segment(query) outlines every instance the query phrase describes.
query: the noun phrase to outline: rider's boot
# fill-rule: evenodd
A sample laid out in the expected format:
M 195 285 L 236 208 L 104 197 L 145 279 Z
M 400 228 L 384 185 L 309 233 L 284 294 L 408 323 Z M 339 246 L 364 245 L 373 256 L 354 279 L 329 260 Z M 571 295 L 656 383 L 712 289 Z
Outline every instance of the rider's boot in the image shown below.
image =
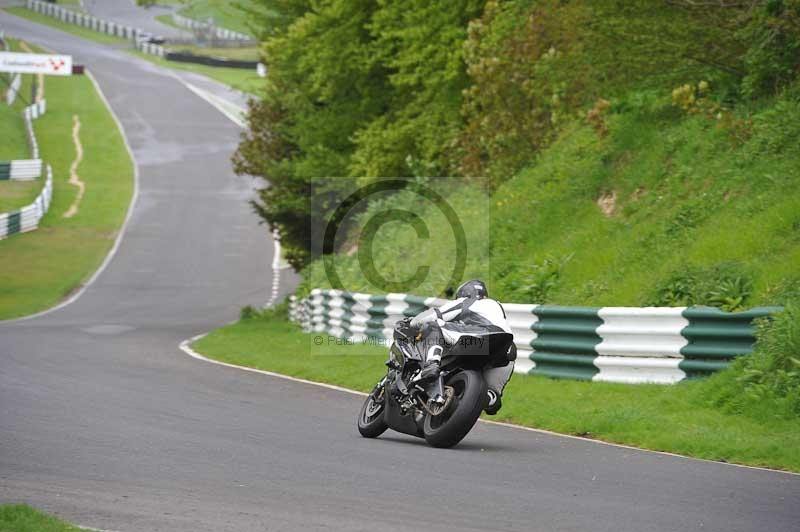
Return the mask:
M 443 349 L 442 347 L 437 345 L 429 348 L 424 366 L 418 377 L 419 380 L 431 379 L 439 376 L 440 370 L 441 356 Z
M 487 390 L 488 402 L 485 411 L 488 415 L 495 415 L 500 409 L 502 407 L 501 394 L 490 388 Z

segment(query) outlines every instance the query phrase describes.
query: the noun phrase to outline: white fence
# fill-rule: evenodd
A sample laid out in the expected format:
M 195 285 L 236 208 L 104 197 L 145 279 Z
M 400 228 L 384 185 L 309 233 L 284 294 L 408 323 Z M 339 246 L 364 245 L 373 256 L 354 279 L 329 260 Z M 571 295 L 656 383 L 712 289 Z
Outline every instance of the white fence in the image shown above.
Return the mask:
M 24 118 L 29 146 L 32 159 L 40 159 L 38 143 L 33 126 L 33 121 L 44 114 L 46 111 L 46 100 L 40 100 L 40 101 L 29 106 L 24 109 Z

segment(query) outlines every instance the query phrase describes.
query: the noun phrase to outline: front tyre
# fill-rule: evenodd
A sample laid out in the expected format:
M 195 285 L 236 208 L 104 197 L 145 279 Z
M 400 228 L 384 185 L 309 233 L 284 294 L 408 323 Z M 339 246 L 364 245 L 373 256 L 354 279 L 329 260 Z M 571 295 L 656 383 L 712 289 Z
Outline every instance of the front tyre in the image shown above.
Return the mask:
M 379 436 L 389 427 L 384 420 L 384 415 L 386 402 L 384 380 L 381 380 L 373 390 L 367 397 L 360 411 L 357 424 L 359 432 L 363 437 L 370 438 L 375 438 Z
M 464 438 L 478 420 L 485 405 L 487 394 L 487 385 L 480 373 L 473 370 L 463 370 L 446 379 L 445 386 L 452 388 L 452 397 L 449 407 L 439 415 L 434 416 L 427 414 L 424 423 L 424 438 L 432 447 L 446 448 L 454 446 Z

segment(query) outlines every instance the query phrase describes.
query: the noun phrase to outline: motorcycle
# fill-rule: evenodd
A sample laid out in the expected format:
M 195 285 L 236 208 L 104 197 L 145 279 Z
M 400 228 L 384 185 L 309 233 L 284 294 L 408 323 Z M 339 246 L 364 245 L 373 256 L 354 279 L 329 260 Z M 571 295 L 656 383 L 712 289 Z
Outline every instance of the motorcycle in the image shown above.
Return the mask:
M 361 436 L 375 439 L 388 429 L 422 438 L 433 447 L 448 448 L 458 444 L 470 431 L 487 405 L 487 386 L 482 374 L 485 368 L 504 366 L 516 356 L 512 333 L 472 330 L 467 334 L 462 334 L 457 343 L 447 348 L 443 354 L 438 378 L 419 379 L 424 362 L 424 352 L 420 347 L 416 333 L 410 326 L 409 318 L 398 321 L 393 330 L 393 342 L 390 348 L 387 373 L 378 383 L 366 399 L 359 414 L 357 426 Z

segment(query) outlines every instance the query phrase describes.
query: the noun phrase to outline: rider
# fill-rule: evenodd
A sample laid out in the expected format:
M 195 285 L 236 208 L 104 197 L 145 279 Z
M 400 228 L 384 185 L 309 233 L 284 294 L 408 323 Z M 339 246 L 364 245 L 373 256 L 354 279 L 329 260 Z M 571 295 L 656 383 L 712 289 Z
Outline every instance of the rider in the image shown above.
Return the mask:
M 454 345 L 462 335 L 471 333 L 470 331 L 484 333 L 488 332 L 511 333 L 504 310 L 500 303 L 489 298 L 486 285 L 481 280 L 471 280 L 461 284 L 456 293 L 457 299 L 438 308 L 429 309 L 419 314 L 411 320 L 410 325 L 419 332 L 417 339 L 423 341 L 423 345 L 430 346 L 425 351 L 425 363 L 419 378 L 424 379 L 438 376 L 444 348 Z M 511 344 L 509 362 L 503 366 L 484 369 L 483 375 L 488 387 L 488 405 L 485 410 L 490 415 L 496 414 L 501 407 L 501 398 L 503 390 L 513 371 L 516 348 Z

